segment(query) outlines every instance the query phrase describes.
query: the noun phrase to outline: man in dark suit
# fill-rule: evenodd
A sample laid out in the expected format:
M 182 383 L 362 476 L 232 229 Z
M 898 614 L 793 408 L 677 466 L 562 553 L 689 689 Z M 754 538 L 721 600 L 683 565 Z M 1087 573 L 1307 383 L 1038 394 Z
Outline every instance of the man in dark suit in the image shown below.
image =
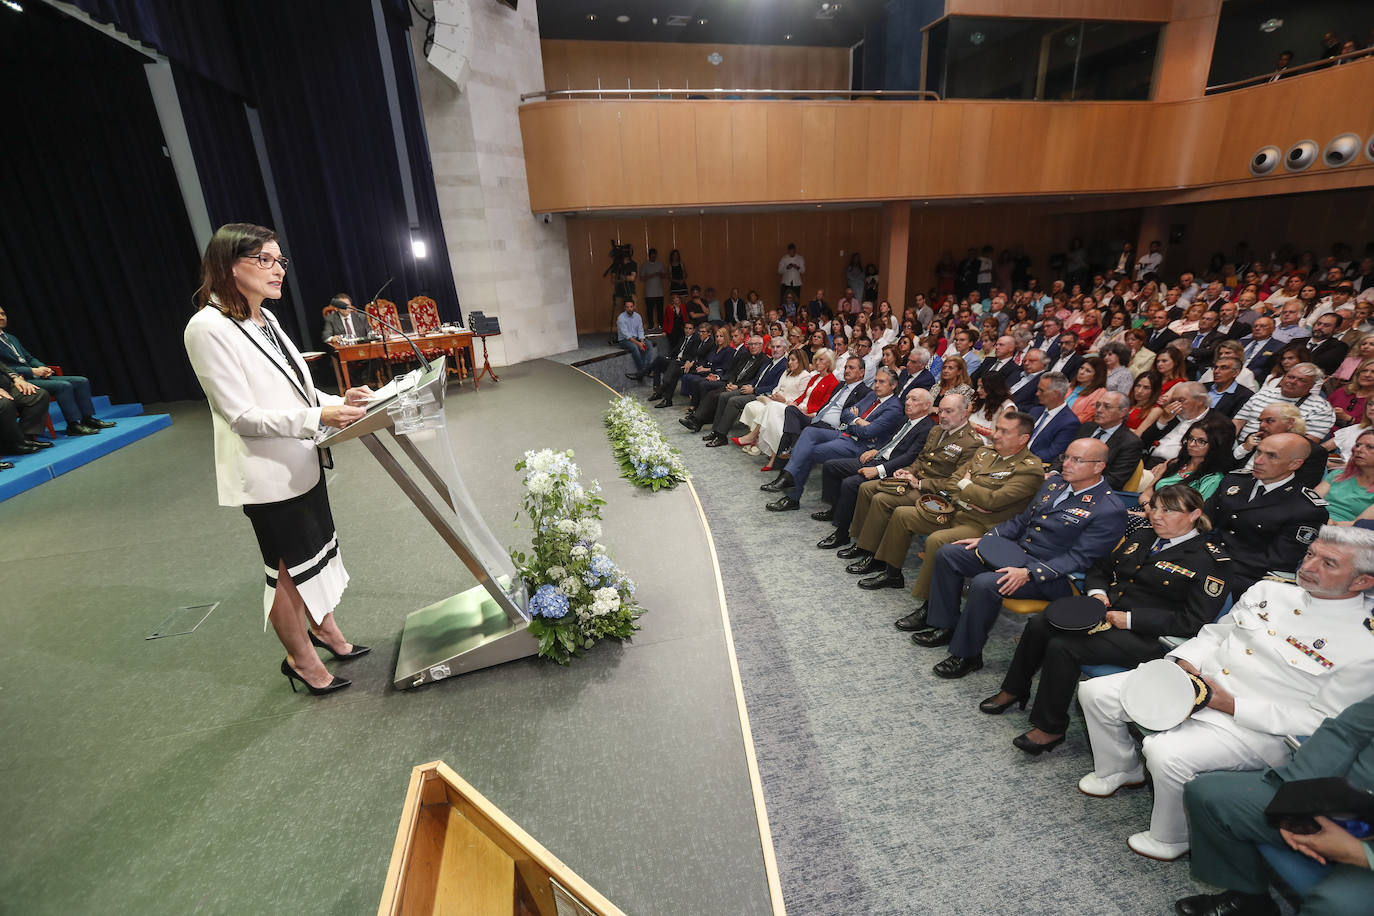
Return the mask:
M 770 342 L 771 360 L 759 373 L 756 379 L 742 385 L 729 395 L 722 395 L 718 400 L 712 424 L 712 431 L 705 439 L 706 447 L 719 447 L 727 444 L 729 431 L 738 420 L 746 405 L 757 397 L 771 394 L 786 370 L 788 341 L 781 337 L 774 337 Z
M 823 314 L 830 314 L 831 310 L 829 305 L 824 299 L 824 289 L 817 289 L 815 296 L 806 306 L 806 313 L 813 322 L 819 320 Z
M 1001 375 L 1009 387 L 1022 376 L 1023 369 L 1015 363 L 1014 357 L 1016 352 L 1016 341 L 1011 335 L 1003 335 L 996 340 L 992 356 L 983 359 L 972 379 L 975 389 L 978 381 L 986 375 L 995 372 Z
M 1031 413 L 1038 404 L 1037 396 L 1039 379 L 1046 369 L 1046 357 L 1043 351 L 1038 349 L 1030 349 L 1025 355 L 1021 364 L 1022 374 L 1010 388 L 1010 394 L 1019 411 Z
M 740 296 L 738 288 L 731 288 L 729 298 L 723 301 L 721 305 L 723 321 L 734 324 L 746 320 L 748 316 L 747 311 L 747 301 Z
M 1124 421 L 1129 411 L 1129 400 L 1121 392 L 1108 391 L 1101 396 L 1094 407 L 1094 420 L 1083 423 L 1077 432 L 1076 438 L 1091 438 L 1106 442 L 1109 451 L 1104 475 L 1113 490 L 1123 490 L 1139 465 L 1144 449 L 1142 441 L 1126 425 Z
M 812 514 L 812 519 L 834 523 L 837 529 L 816 545 L 821 549 L 832 549 L 843 546 L 849 542 L 848 531 L 861 484 L 867 480 L 888 478 L 894 470 L 911 465 L 921 453 L 935 424 L 932 413 L 933 399 L 929 390 L 914 387 L 904 398 L 905 422 L 888 441 L 857 456 L 831 459 L 823 464 L 822 499 L 829 506 Z
M 70 375 L 58 376 L 54 370 L 32 355 L 18 338 L 7 332 L 7 314 L 0 307 L 0 372 L 17 382 L 22 380 L 26 385 L 19 387 L 34 386 L 56 399 L 66 422 L 67 436 L 93 435 L 104 429 L 114 427 L 117 423 L 101 420 L 94 416 L 90 382 L 84 376 Z
M 1081 366 L 1083 359 L 1082 355 L 1077 352 L 1079 341 L 1078 333 L 1074 331 L 1066 330 L 1060 334 L 1057 344 L 1060 348 L 1056 357 L 1049 357 L 1047 351 L 1047 371 L 1059 373 L 1070 379 L 1076 378 L 1077 369 Z
M 746 335 L 738 328 L 728 334 L 723 327 L 716 332 L 716 347 L 708 357 L 682 367 L 680 389 L 683 394 L 689 397 L 689 402 L 694 405 L 700 399 L 700 387 L 704 382 L 727 374 L 737 359 L 748 352 L 743 345 Z M 671 407 L 674 391 L 667 387 L 664 400 L 654 405 L 659 408 Z
M 1076 416 L 1065 405 L 1070 382 L 1062 373 L 1046 371 L 1040 378 L 1037 389 L 1037 400 L 1041 406 L 1030 413 L 1035 422 L 1029 446 L 1030 451 L 1046 463 L 1055 461 L 1075 437 L 1080 424 Z
M 906 394 L 917 388 L 929 390 L 936 383 L 936 377 L 929 371 L 930 353 L 926 348 L 917 346 L 912 348 L 908 356 L 906 366 L 900 374 L 898 379 L 897 396 L 904 399 Z
M 714 334 L 710 324 L 706 322 L 701 323 L 699 335 L 697 325 L 689 320 L 684 326 L 684 336 L 680 344 L 674 350 L 659 354 L 648 368 L 653 380 L 652 390 L 647 399 L 651 401 L 663 400 L 662 388 L 664 373 L 673 368 L 680 368 L 686 363 L 700 356 L 703 348 L 708 342 L 714 350 Z M 671 373 L 674 377 L 681 373 Z
M 709 419 L 713 419 L 715 410 L 722 393 L 731 394 L 742 385 L 752 384 L 770 361 L 763 351 L 762 336 L 752 336 L 742 355 L 737 354 L 726 374 L 714 380 L 707 379 L 700 383 L 696 401 L 686 417 L 678 421 L 693 432 L 699 432 Z
M 958 679 L 982 667 L 982 649 L 999 614 L 1004 597 L 1052 599 L 1070 595 L 1069 575 L 1084 570 L 1112 550 L 1124 532 L 1127 518 L 1125 507 L 1110 489 L 1103 475 L 1108 451 L 1106 443 L 1091 439 L 1074 441 L 1069 447 L 1062 474 L 1047 479 L 1022 513 L 989 529 L 982 538 L 961 539 L 946 545 L 925 561 L 937 563 L 931 586 L 926 628 L 912 632 L 912 642 L 925 647 L 950 646 L 950 656 L 933 666 L 936 676 Z M 976 547 L 990 535 L 1013 541 L 1024 555 L 1024 565 L 994 567 L 982 558 Z M 970 585 L 968 597 L 960 609 L 960 597 L 966 580 Z
M 1274 319 L 1262 315 L 1253 322 L 1251 334 L 1239 341 L 1245 349 L 1245 367 L 1249 369 L 1257 380 L 1264 378 L 1277 355 L 1284 345 L 1282 341 L 1274 340 L 1273 335 L 1275 327 Z
M 1333 313 L 1326 313 L 1319 318 L 1312 324 L 1312 332 L 1307 342 L 1309 353 L 1308 361 L 1318 366 L 1328 376 L 1334 372 L 1344 360 L 1349 351 L 1350 347 L 1334 335 L 1341 322 L 1341 317 Z
M 1169 329 L 1170 318 L 1168 312 L 1162 309 L 1157 309 L 1151 316 L 1147 330 L 1149 335 L 1145 343 L 1144 348 L 1158 354 L 1180 335 Z
M 792 445 L 806 428 L 813 426 L 829 429 L 838 429 L 851 409 L 870 394 L 871 390 L 863 381 L 866 369 L 863 360 L 857 356 L 843 358 L 843 371 L 841 382 L 832 393 L 826 404 L 811 418 L 797 405 L 787 405 L 784 410 L 783 428 L 778 447 L 779 454 L 789 451 Z
M 782 496 L 765 507 L 770 511 L 788 511 L 800 508 L 800 499 L 813 466 L 834 458 L 858 456 L 877 443 L 888 441 L 904 417 L 903 405 L 892 398 L 897 374 L 886 367 L 880 367 L 875 374 L 872 393 L 844 413 L 844 418 L 839 429 L 828 429 L 813 425 L 805 430 L 793 450 L 787 464 L 775 480 L 760 487 L 767 492 L 782 492 Z
M 1239 358 L 1229 354 L 1224 354 L 1215 358 L 1212 368 L 1214 380 L 1206 387 L 1212 410 L 1225 416 L 1229 419 L 1234 419 L 1235 415 L 1254 393 L 1250 388 L 1240 385 L 1236 380 L 1240 370 Z
M 1228 301 L 1222 304 L 1218 310 L 1219 320 L 1218 329 L 1228 340 L 1240 340 L 1251 333 L 1251 325 L 1239 318 L 1240 307 L 1237 303 Z M 1252 293 L 1249 299 L 1253 299 Z
M 1232 560 L 1231 592 L 1238 597 L 1271 571 L 1294 572 L 1329 516 L 1325 501 L 1313 491 L 1300 486 L 1293 475 L 1311 455 L 1311 446 L 1304 437 L 1290 432 L 1267 436 L 1256 446 L 1252 474 L 1227 474 L 1207 502 L 1204 511 L 1215 527 L 1211 538 L 1225 548 Z
M 1047 360 L 1057 359 L 1060 349 L 1058 342 L 1058 337 L 1062 330 L 1062 324 L 1057 317 L 1046 317 L 1041 323 L 1040 329 L 1032 339 L 1031 347 L 1040 350 L 1044 353 Z
M 1195 378 L 1212 365 L 1217 345 L 1228 338 L 1218 330 L 1219 314 L 1213 311 L 1207 311 L 1199 319 L 1198 330 L 1190 338 L 1186 338 L 1190 347 L 1185 362 L 1190 377 Z

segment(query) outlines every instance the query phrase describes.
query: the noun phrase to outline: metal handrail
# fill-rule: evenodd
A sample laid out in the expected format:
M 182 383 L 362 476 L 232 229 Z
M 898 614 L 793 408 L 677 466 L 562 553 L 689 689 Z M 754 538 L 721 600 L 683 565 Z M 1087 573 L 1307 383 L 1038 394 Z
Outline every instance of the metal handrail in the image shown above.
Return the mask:
M 851 99 L 874 97 L 918 99 L 940 101 L 939 93 L 928 90 L 811 90 L 797 89 L 789 90 L 759 89 L 627 88 L 620 89 L 605 87 L 596 89 L 558 90 L 546 90 L 520 94 L 520 102 L 536 99 L 643 96 L 653 99 L 678 96 L 748 96 L 791 97 L 804 96 L 808 100 L 823 100 L 836 96 L 844 96 Z
M 1286 78 L 1332 67 L 1336 62 L 1352 60 L 1362 57 L 1374 55 L 1374 47 L 1354 51 L 1280 70 L 1274 70 L 1261 75 L 1204 88 L 1204 94 L 1212 94 L 1252 85 L 1259 85 L 1273 81 L 1275 77 Z

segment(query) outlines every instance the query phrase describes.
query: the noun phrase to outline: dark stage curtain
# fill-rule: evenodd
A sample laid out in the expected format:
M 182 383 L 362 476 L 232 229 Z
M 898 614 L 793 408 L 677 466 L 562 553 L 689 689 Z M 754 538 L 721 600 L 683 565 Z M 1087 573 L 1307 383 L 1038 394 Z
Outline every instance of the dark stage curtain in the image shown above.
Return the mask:
M 92 378 L 94 390 L 120 400 L 162 401 L 199 396 L 200 390 L 184 354 L 180 334 L 192 311 L 188 297 L 197 284 L 198 256 L 143 70 L 145 57 L 38 3 L 32 3 L 22 15 L 7 14 L 0 36 L 0 65 L 8 100 L 5 142 L 0 145 L 0 296 L 11 328 L 39 358 Z

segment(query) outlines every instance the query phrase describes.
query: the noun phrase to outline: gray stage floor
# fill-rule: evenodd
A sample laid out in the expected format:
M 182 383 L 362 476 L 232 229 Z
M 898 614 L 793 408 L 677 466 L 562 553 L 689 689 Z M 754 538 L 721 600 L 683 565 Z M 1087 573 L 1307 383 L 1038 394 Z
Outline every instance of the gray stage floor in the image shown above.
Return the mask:
M 338 615 L 347 635 L 375 649 L 357 662 L 330 666 L 354 679 L 353 688 L 325 699 L 292 693 L 277 670 L 282 653 L 274 637 L 262 631 L 260 557 L 241 512 L 215 507 L 209 416 L 203 403 L 167 405 L 174 427 L 2 505 L 4 598 L 0 610 L 0 769 L 7 785 L 0 797 L 0 911 L 20 913 L 364 913 L 376 911 L 411 766 L 444 759 L 578 873 L 629 913 L 749 914 L 771 912 L 764 864 L 706 533 L 688 490 L 646 495 L 618 478 L 599 417 L 610 393 L 564 365 L 538 361 L 501 370 L 501 383 L 451 391 L 448 427 L 470 486 L 502 542 L 527 542 L 510 522 L 521 494 L 513 463 L 529 447 L 573 447 L 585 474 L 606 487 L 606 539 L 614 557 L 636 577 L 648 613 L 631 645 L 603 645 L 566 670 L 530 659 L 401 693 L 389 685 L 404 614 L 473 585 L 472 579 L 357 442 L 338 447 L 329 484 L 351 583 Z M 175 608 L 218 601 L 219 607 L 192 636 L 144 641 Z

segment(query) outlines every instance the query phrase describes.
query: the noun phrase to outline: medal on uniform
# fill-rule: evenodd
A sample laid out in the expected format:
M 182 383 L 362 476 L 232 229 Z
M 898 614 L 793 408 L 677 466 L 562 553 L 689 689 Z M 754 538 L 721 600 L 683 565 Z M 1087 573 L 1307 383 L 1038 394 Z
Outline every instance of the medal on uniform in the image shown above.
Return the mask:
M 1320 649 L 1324 647 L 1327 641 L 1323 638 L 1318 638 L 1312 644 L 1314 649 Z
M 1241 488 L 1238 486 L 1232 486 L 1226 490 L 1226 495 L 1231 496 L 1235 495 L 1239 493 Z

